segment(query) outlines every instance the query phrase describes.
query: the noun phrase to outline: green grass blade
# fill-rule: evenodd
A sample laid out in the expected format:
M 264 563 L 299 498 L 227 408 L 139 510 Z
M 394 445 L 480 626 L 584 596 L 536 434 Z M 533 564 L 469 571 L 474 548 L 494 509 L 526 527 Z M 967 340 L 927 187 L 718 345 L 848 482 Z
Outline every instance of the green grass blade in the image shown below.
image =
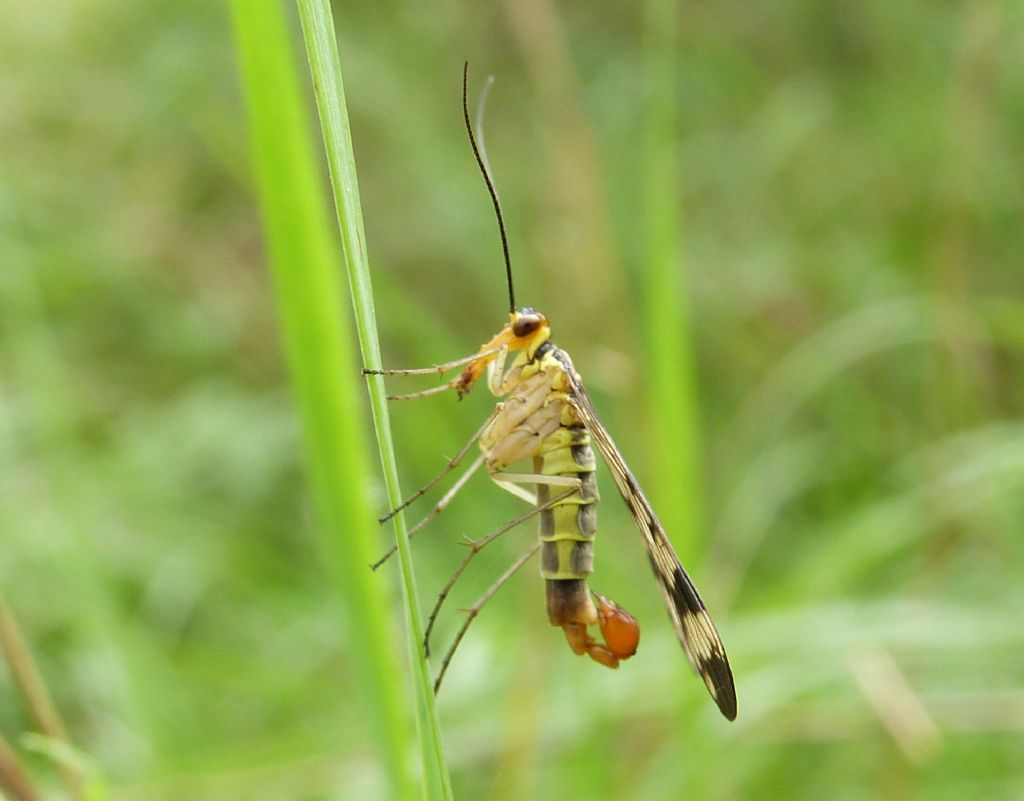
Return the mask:
M 326 0 L 299 0 L 298 4 L 330 171 L 347 270 L 364 364 L 371 369 L 380 367 L 379 346 L 354 158 L 346 108 L 340 61 L 330 8 Z M 428 664 L 422 645 L 422 623 L 404 516 L 400 513 L 393 518 L 399 557 L 409 649 L 417 698 L 417 717 L 427 798 L 452 798 Z M 394 507 L 402 502 L 383 382 L 379 376 L 368 380 L 369 394 L 389 504 Z
M 645 37 L 644 44 L 646 103 L 644 126 L 644 209 L 645 311 L 648 368 L 644 371 L 651 406 L 648 420 L 657 421 L 657 430 L 650 435 L 652 491 L 661 518 L 687 564 L 692 564 L 700 548 L 701 498 L 699 427 L 686 278 L 682 271 L 682 207 L 678 150 L 679 146 L 676 91 L 678 11 L 677 0 L 648 0 L 645 6 Z
M 365 486 L 370 462 L 361 427 L 358 368 L 354 362 L 342 292 L 337 249 L 325 206 L 285 16 L 278 0 L 237 0 L 231 5 L 249 114 L 266 237 L 289 368 L 302 421 L 315 506 L 331 570 L 349 613 L 353 663 L 366 705 L 369 730 L 377 733 L 393 798 L 412 799 L 416 794 L 407 758 L 411 733 L 403 707 L 403 683 L 394 671 L 395 658 L 383 586 L 367 567 L 377 549 L 377 538 Z

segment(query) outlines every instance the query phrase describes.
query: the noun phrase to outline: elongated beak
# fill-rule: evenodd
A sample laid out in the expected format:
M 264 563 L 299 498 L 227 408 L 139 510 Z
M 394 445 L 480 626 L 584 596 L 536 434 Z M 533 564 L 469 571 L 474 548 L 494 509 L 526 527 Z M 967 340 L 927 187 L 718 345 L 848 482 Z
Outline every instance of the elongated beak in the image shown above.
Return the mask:
M 456 389 L 460 398 L 467 394 L 486 369 L 487 365 L 497 358 L 499 348 L 504 345 L 511 351 L 522 347 L 522 341 L 513 334 L 511 323 L 507 323 L 489 342 L 483 344 L 480 348 L 480 352 L 485 354 L 469 363 L 460 375 L 456 383 Z

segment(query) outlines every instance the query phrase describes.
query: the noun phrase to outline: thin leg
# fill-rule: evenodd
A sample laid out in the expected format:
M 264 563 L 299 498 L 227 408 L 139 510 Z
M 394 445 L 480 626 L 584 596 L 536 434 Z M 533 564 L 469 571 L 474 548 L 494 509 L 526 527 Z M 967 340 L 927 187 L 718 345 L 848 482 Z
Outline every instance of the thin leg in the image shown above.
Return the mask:
M 412 375 L 421 375 L 442 374 L 455 368 L 469 363 L 481 358 L 498 352 L 504 346 L 498 346 L 472 354 L 468 356 L 441 364 L 425 368 L 401 369 L 382 369 L 378 370 L 363 368 L 362 375 L 380 375 L 384 376 L 399 375 L 407 376 Z
M 532 505 L 536 505 L 536 496 L 518 486 L 520 484 L 542 484 L 553 486 L 573 487 L 578 490 L 582 487 L 581 480 L 575 477 L 539 474 L 523 474 L 498 472 L 489 474 L 491 478 L 498 487 L 524 500 Z
M 416 399 L 446 392 L 456 387 L 458 378 L 438 386 L 416 392 L 399 394 L 387 394 L 386 399 L 392 401 L 414 400 Z
M 522 566 L 539 550 L 542 543 L 538 540 L 502 574 L 497 580 L 467 611 L 467 617 L 460 628 L 453 643 L 442 662 L 439 674 L 434 684 L 435 695 L 439 690 L 440 686 L 447 669 L 454 654 L 469 626 L 486 603 L 511 577 Z
M 467 543 L 470 549 L 441 591 L 429 616 L 424 637 L 424 646 L 426 654 L 430 655 L 430 637 L 441 607 L 456 582 L 471 561 L 479 551 L 503 534 L 540 513 L 552 507 L 575 492 L 574 488 L 561 493 L 544 504 L 528 511 L 483 537 L 476 540 L 471 540 Z
M 491 414 L 481 427 L 476 431 L 468 442 L 452 457 L 441 471 L 395 508 L 378 520 L 382 524 L 386 522 L 399 512 L 406 508 L 422 496 L 459 465 L 471 447 L 477 442 L 484 431 L 491 423 L 495 415 Z
M 480 467 L 484 464 L 485 456 L 481 453 L 464 473 L 442 497 L 428 513 L 410 529 L 409 536 L 411 537 L 447 508 L 451 501 Z
M 454 497 L 463 487 L 473 475 L 484 463 L 484 455 L 481 454 L 435 505 L 431 511 L 426 515 L 409 530 L 407 535 L 410 539 L 445 509 Z M 393 545 L 381 558 L 371 565 L 371 569 L 376 570 L 396 552 L 398 545 Z
M 550 475 L 538 473 L 514 473 L 498 472 L 491 474 L 491 478 L 499 485 L 507 483 L 512 484 L 521 484 L 525 483 L 580 488 L 581 480 L 574 476 Z
M 497 486 L 518 498 L 524 501 L 531 506 L 536 506 L 536 495 L 531 493 L 512 483 L 506 483 L 499 481 L 495 481 Z

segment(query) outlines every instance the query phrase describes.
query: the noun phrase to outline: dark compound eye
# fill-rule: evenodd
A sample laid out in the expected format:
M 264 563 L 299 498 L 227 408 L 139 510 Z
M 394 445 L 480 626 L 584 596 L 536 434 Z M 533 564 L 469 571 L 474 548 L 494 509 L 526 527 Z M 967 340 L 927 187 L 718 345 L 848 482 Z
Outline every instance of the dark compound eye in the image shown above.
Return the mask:
M 521 338 L 529 335 L 535 332 L 541 326 L 541 316 L 534 314 L 519 316 L 513 324 L 513 332 L 515 336 Z

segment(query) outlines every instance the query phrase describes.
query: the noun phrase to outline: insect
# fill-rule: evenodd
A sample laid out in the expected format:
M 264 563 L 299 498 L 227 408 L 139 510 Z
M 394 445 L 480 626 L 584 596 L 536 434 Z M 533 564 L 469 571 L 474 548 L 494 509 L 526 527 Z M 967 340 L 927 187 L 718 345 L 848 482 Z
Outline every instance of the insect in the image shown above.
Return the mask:
M 539 540 L 505 572 L 473 607 L 443 662 L 436 689 L 466 628 L 490 596 L 539 549 L 541 553 L 541 574 L 546 583 L 547 611 L 551 625 L 561 627 L 572 651 L 613 669 L 635 653 L 639 640 L 639 624 L 625 609 L 589 588 L 588 578 L 593 569 L 593 544 L 597 527 L 596 445 L 636 523 L 677 634 L 690 663 L 727 720 L 736 718 L 737 704 L 732 673 L 721 638 L 694 585 L 681 564 L 656 515 L 620 451 L 601 422 L 568 353 L 553 344 L 548 317 L 531 307 L 516 308 L 506 230 L 498 197 L 485 159 L 475 139 L 467 105 L 468 64 L 463 72 L 463 112 L 470 143 L 492 199 L 501 236 L 509 295 L 509 319 L 497 334 L 472 355 L 427 369 L 364 371 L 382 375 L 439 375 L 463 367 L 458 376 L 433 388 L 404 395 L 389 395 L 389 399 L 410 399 L 452 390 L 462 399 L 485 374 L 487 388 L 501 400 L 474 436 L 434 479 L 385 517 L 382 522 L 413 502 L 456 467 L 476 442 L 482 452 L 426 517 L 410 531 L 410 536 L 443 510 L 472 474 L 483 466 L 496 485 L 531 504 L 532 510 L 476 542 L 438 599 L 427 626 L 426 647 L 441 603 L 471 558 L 493 539 L 532 516 L 539 516 Z M 526 461 L 533 465 L 528 472 L 509 472 L 508 467 Z M 596 625 L 600 640 L 589 632 Z

